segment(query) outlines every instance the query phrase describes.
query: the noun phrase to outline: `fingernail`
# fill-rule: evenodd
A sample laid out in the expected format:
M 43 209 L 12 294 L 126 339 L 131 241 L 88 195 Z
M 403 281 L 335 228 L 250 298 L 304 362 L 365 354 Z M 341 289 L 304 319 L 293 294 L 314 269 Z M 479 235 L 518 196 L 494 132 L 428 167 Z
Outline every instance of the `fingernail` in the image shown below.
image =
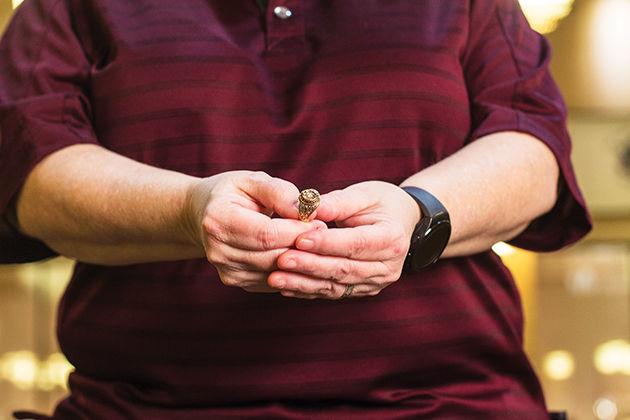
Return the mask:
M 286 259 L 283 264 L 285 268 L 290 268 L 288 269 L 294 268 L 298 265 L 294 259 Z
M 298 241 L 297 246 L 298 248 L 302 249 L 307 250 L 313 247 L 314 243 L 313 240 L 309 239 L 302 239 Z
M 318 230 L 323 230 L 327 228 L 327 226 L 324 222 L 320 221 L 317 221 L 317 223 L 315 227 L 315 230 L 320 231 Z

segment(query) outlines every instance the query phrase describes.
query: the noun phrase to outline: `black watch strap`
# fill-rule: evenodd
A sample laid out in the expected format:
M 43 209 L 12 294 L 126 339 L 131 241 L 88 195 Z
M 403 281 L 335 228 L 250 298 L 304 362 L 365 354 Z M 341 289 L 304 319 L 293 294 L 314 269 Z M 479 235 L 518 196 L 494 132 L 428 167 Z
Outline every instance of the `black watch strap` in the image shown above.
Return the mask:
M 432 264 L 437 261 L 446 247 L 451 233 L 450 219 L 447 210 L 437 198 L 425 190 L 415 187 L 408 186 L 402 187 L 418 204 L 422 213 L 421 218 L 414 230 L 411 240 L 409 251 L 404 264 L 403 270 L 407 272 L 416 272 Z

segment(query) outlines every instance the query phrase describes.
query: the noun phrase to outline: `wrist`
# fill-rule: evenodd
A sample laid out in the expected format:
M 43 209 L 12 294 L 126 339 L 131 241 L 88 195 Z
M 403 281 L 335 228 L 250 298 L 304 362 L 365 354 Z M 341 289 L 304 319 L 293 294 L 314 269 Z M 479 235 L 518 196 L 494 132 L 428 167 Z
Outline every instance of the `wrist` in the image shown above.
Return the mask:
M 408 272 L 417 272 L 431 265 L 437 261 L 443 252 L 449 242 L 451 230 L 450 220 L 448 212 L 441 202 L 429 192 L 420 188 L 412 186 L 403 186 L 402 188 L 413 200 L 420 209 L 421 217 L 414 229 L 411 238 L 409 250 L 404 265 L 404 270 Z
M 398 188 L 403 198 L 402 201 L 401 206 L 408 210 L 406 213 L 409 217 L 405 219 L 407 223 L 405 225 L 407 229 L 408 234 L 408 238 L 411 239 L 416 226 L 421 220 L 423 216 L 422 211 L 420 207 L 413 197 L 403 188 L 410 185 L 408 185 L 400 184 Z
M 406 219 L 410 222 L 408 224 L 410 227 L 410 237 L 415 227 L 420 221 L 423 215 L 420 207 L 413 197 L 403 189 L 403 186 L 398 187 L 402 193 L 403 198 L 402 202 L 405 209 L 407 209 L 406 215 L 407 214 L 410 216 Z
M 201 251 L 204 250 L 202 229 L 205 204 L 201 203 L 207 203 L 207 199 L 199 196 L 208 197 L 210 192 L 204 191 L 208 188 L 204 186 L 204 180 L 199 178 L 191 179 L 186 189 L 183 204 L 181 210 L 181 214 L 179 226 L 180 235 L 185 242 L 197 248 Z

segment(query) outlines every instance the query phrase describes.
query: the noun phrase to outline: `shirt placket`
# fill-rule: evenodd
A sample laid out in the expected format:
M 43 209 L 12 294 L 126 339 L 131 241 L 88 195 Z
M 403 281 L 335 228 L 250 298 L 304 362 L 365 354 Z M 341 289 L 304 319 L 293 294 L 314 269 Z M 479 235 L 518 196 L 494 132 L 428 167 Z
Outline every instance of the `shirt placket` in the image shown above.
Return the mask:
M 267 20 L 267 33 L 266 46 L 268 50 L 288 48 L 291 45 L 296 45 L 294 41 L 303 39 L 305 34 L 305 22 L 302 2 L 299 0 L 270 0 L 268 5 L 266 18 Z

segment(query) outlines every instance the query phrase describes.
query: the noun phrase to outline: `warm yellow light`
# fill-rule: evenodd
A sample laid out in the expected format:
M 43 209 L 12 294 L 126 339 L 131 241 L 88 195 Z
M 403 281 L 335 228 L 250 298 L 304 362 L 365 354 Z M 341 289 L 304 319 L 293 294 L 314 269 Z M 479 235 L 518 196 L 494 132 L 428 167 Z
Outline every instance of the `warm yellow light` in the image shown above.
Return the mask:
M 595 4 L 590 33 L 591 45 L 590 51 L 592 55 L 590 62 L 594 70 L 594 79 L 599 97 L 604 101 L 612 106 L 626 106 L 630 93 L 630 0 L 601 0 Z
M 594 355 L 594 363 L 596 368 L 600 373 L 608 375 L 619 374 L 625 374 L 630 375 L 630 343 L 624 340 L 619 339 L 617 340 L 613 340 L 600 344 L 596 349 Z
M 574 0 L 519 0 L 522 9 L 533 29 L 543 34 L 552 32 L 556 29 L 559 22 L 571 12 Z
M 12 0 L 12 4 L 14 10 L 16 8 L 24 1 L 22 0 Z
M 36 357 L 33 352 L 27 351 L 6 352 L 0 359 L 0 379 L 7 381 L 19 389 L 28 390 L 36 388 L 45 391 L 51 391 L 57 387 L 66 389 L 68 375 L 74 368 L 61 353 L 53 353 L 43 362 Z
M 50 391 L 57 387 L 66 389 L 68 376 L 73 369 L 73 367 L 61 353 L 53 353 L 41 364 L 38 372 L 36 385 L 40 389 L 46 391 Z
M 617 418 L 618 412 L 618 408 L 616 403 L 612 400 L 608 398 L 599 398 L 594 404 L 593 408 L 593 412 L 598 420 L 613 420 Z
M 5 353 L 0 361 L 0 369 L 3 379 L 9 381 L 17 388 L 25 390 L 29 390 L 33 388 L 37 377 L 38 362 L 36 357 L 30 350 Z
M 516 249 L 508 244 L 503 242 L 498 242 L 492 246 L 492 250 L 498 255 L 502 257 L 508 256 L 514 254 L 516 251 Z
M 546 375 L 551 379 L 559 381 L 568 379 L 573 375 L 575 368 L 575 363 L 573 355 L 570 352 L 562 350 L 548 352 L 543 361 L 543 369 Z

